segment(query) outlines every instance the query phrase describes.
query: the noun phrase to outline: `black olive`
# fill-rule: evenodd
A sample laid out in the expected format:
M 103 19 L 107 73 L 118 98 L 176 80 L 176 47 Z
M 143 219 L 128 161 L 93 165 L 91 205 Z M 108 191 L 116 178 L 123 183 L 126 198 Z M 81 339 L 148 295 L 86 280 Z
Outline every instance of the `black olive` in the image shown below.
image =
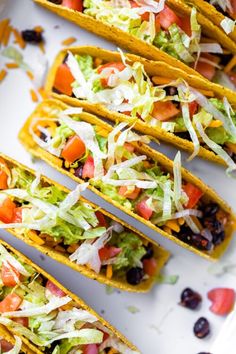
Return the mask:
M 146 249 L 146 253 L 142 258 L 141 260 L 148 259 L 152 258 L 154 254 L 153 247 L 151 243 L 150 243 L 144 248 Z
M 210 325 L 207 319 L 203 317 L 200 317 L 196 322 L 193 329 L 195 336 L 199 338 L 200 339 L 204 338 L 210 334 Z
M 190 288 L 185 288 L 181 294 L 181 300 L 180 305 L 189 309 L 195 310 L 199 306 L 202 301 L 202 298 L 200 294 L 194 291 Z
M 142 268 L 138 267 L 134 267 L 130 269 L 129 269 L 126 274 L 126 279 L 129 284 L 134 285 L 138 285 L 142 280 L 144 276 L 144 272 Z
M 76 169 L 74 173 L 75 176 L 79 178 L 82 178 L 83 170 L 83 165 L 82 165 Z
M 167 95 L 169 96 L 173 96 L 178 94 L 178 91 L 176 87 L 172 86 L 167 86 L 169 87 L 165 87 L 164 90 L 165 90 Z
M 38 31 L 32 30 L 25 30 L 21 32 L 23 38 L 25 42 L 27 42 L 33 44 L 37 44 L 43 41 L 42 33 Z
M 55 4 L 59 4 L 58 5 L 62 4 L 62 1 L 64 0 L 49 0 L 47 1 L 51 2 Z
M 47 142 L 47 135 L 45 133 L 41 132 L 40 133 L 40 139 L 45 142 Z
M 205 217 L 215 216 L 216 214 L 219 210 L 219 205 L 215 203 L 210 203 L 208 204 L 203 206 L 202 209 L 204 217 L 207 216 Z

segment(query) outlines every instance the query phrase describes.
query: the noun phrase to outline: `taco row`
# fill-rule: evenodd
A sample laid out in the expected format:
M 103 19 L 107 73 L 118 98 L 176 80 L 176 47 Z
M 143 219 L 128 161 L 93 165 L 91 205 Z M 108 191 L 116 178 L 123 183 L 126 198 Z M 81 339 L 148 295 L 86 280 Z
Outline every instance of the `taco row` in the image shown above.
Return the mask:
M 31 154 L 44 160 L 58 170 L 80 183 L 88 181 L 91 190 L 129 215 L 140 221 L 165 237 L 202 256 L 212 259 L 218 259 L 230 243 L 235 224 L 235 218 L 229 206 L 210 188 L 197 178 L 181 167 L 181 160 L 180 153 L 177 154 L 174 162 L 147 145 L 149 137 L 138 135 L 131 130 L 125 122 L 118 124 L 113 128 L 95 116 L 82 111 L 80 107 L 70 107 L 57 100 L 49 100 L 40 104 L 26 122 L 19 135 L 20 141 Z
M 46 84 L 46 90 L 52 97 L 60 99 L 73 106 L 79 105 L 92 112 L 114 121 L 122 121 L 127 122 L 142 133 L 148 134 L 192 153 L 191 159 L 197 155 L 210 160 L 228 165 L 228 171 L 231 172 L 236 169 L 236 108 L 236 97 L 234 93 L 219 86 L 204 81 L 200 78 L 191 76 L 177 68 L 173 68 L 162 62 L 155 62 L 133 55 L 113 52 L 95 47 L 76 47 L 61 51 L 57 57 L 49 73 Z
M 65 288 L 56 280 L 26 257 L 3 241 L 0 241 L 0 267 L 1 271 L 0 320 L 0 339 L 1 353 L 8 352 L 12 354 L 24 353 L 28 354 L 35 353 L 40 354 L 45 353 L 50 354 L 75 352 L 79 354 L 97 353 L 137 354 L 140 352 L 128 340 L 85 304 L 82 300 Z
M 156 1 L 156 5 L 137 0 L 125 0 L 121 2 L 104 0 L 100 1 L 92 0 L 81 0 L 74 2 L 66 0 L 34 0 L 39 4 L 75 23 L 85 29 L 101 36 L 132 52 L 152 60 L 162 61 L 180 69 L 191 75 L 201 75 L 213 82 L 219 83 L 233 90 L 236 88 L 236 74 L 229 68 L 236 52 L 236 43 L 227 36 L 222 30 L 201 14 L 181 0 L 164 0 Z
M 79 185 L 74 191 L 70 192 L 65 188 L 43 176 L 35 175 L 35 172 L 1 154 L 0 159 L 0 196 L 1 200 L 0 211 L 0 229 L 7 229 L 15 236 L 56 260 L 91 278 L 108 285 L 128 291 L 143 292 L 150 290 L 155 282 L 158 273 L 168 259 L 169 253 L 147 237 L 108 213 L 102 210 L 97 206 L 80 197 L 80 193 L 85 189 L 86 185 Z

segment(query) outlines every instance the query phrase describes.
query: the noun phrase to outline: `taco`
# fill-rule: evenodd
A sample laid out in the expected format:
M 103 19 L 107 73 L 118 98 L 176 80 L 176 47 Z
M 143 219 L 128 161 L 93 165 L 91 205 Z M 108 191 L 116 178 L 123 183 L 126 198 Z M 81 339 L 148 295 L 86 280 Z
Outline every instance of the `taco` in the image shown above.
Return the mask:
M 0 325 L 0 351 L 1 353 L 18 354 L 24 354 L 22 353 L 28 354 L 32 354 L 33 352 L 24 344 L 22 342 L 21 338 L 17 336 L 14 336 L 11 334 L 9 332 L 4 326 Z
M 96 354 L 100 353 L 135 354 L 141 353 L 128 340 L 91 309 L 79 298 L 64 287 L 55 279 L 22 254 L 1 240 L 0 242 L 1 285 L 0 306 L 0 321 L 1 325 L 5 326 L 10 333 L 20 337 L 25 346 L 29 348 L 30 353 L 64 354 L 71 353 L 85 354 L 92 353 Z
M 227 165 L 229 173 L 236 169 L 236 114 L 234 108 L 236 104 L 236 97 L 233 92 L 210 83 L 203 83 L 202 78 L 192 77 L 176 68 L 169 67 L 166 63 L 149 61 L 140 57 L 112 52 L 94 47 L 76 47 L 69 50 L 60 51 L 49 73 L 46 85 L 46 90 L 52 97 L 60 99 L 71 105 L 79 105 L 92 112 L 114 121 L 122 121 L 127 122 L 142 133 L 148 134 L 192 153 L 191 158 L 197 155 L 210 160 Z
M 211 81 L 222 82 L 223 69 L 236 53 L 236 43 L 231 40 L 224 32 L 201 14 L 196 12 L 196 9 L 190 7 L 182 1 L 178 0 L 166 0 L 154 1 L 138 0 L 132 1 L 126 0 L 118 1 L 96 0 L 72 1 L 64 0 L 60 1 L 48 0 L 34 0 L 40 4 L 84 28 L 103 37 L 132 52 L 149 59 L 163 61 L 174 67 L 178 67 L 189 74 L 194 75 L 200 74 Z M 232 88 L 236 88 L 227 75 L 227 84 Z
M 236 31 L 235 27 L 236 13 L 236 4 L 235 0 L 185 0 L 185 2 L 194 6 L 205 16 L 224 31 L 232 40 L 236 41 Z
M 148 142 L 147 137 L 137 135 L 127 128 L 125 123 L 121 123 L 114 128 L 92 115 L 84 112 L 77 108 L 68 107 L 60 101 L 52 100 L 41 103 L 27 121 L 19 134 L 20 140 L 33 155 L 43 159 L 59 171 L 79 182 L 89 181 L 91 190 L 129 215 L 166 237 L 186 248 L 210 259 L 218 258 L 226 248 L 230 241 L 232 234 L 234 217 L 229 207 L 219 198 L 215 192 L 198 179 L 185 170 L 181 170 L 180 155 L 178 154 L 174 163 L 162 154 L 148 147 L 142 142 Z
M 34 172 L 7 157 L 0 155 L 0 199 L 0 229 L 7 229 L 15 236 L 56 260 L 91 278 L 126 291 L 143 292 L 150 290 L 155 282 L 156 276 L 168 258 L 169 254 L 146 236 L 126 224 L 88 201 L 80 197 L 80 192 L 84 190 L 86 185 L 79 186 L 72 192 L 45 177 L 35 176 Z

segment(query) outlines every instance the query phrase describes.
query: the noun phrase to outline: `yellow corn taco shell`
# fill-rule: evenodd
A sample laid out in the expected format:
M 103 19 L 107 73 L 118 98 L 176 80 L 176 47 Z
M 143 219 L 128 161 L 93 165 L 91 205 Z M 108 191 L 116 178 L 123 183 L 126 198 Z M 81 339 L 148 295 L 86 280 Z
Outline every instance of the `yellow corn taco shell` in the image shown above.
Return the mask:
M 0 338 L 5 340 L 12 344 L 13 345 L 15 345 L 15 339 L 13 335 L 7 329 L 7 328 L 2 325 L 0 325 Z M 22 343 L 21 352 L 27 354 L 33 354 L 34 352 L 24 343 Z M 2 243 L 1 240 L 0 243 Z M 6 246 L 6 244 L 3 245 Z
M 199 73 L 185 64 L 152 45 L 144 41 L 113 26 L 111 26 L 101 21 L 77 11 L 58 5 L 46 0 L 34 0 L 34 1 L 59 15 L 75 23 L 81 27 L 89 31 L 99 35 L 112 42 L 132 52 L 149 59 L 161 61 L 173 66 L 180 68 L 189 74 L 201 76 Z M 226 49 L 231 53 L 236 53 L 236 44 L 231 39 L 209 20 L 200 13 L 197 14 L 197 19 L 202 28 L 202 32 L 212 39 L 217 41 L 222 47 Z M 183 16 L 190 16 L 191 12 L 191 8 L 181 1 L 179 0 L 167 0 L 166 3 L 169 6 L 175 11 L 177 15 Z
M 104 117 L 113 121 L 123 121 L 127 122 L 143 134 L 147 134 L 161 140 L 174 145 L 179 148 L 191 153 L 194 151 L 194 147 L 193 143 L 177 136 L 160 128 L 151 126 L 151 125 L 139 119 L 134 120 L 127 115 L 108 110 L 106 107 L 101 104 L 95 104 L 85 100 L 81 100 L 53 92 L 53 86 L 57 70 L 63 61 L 68 50 L 73 54 L 77 54 L 81 55 L 86 54 L 90 55 L 95 58 L 99 58 L 106 62 L 112 62 L 121 61 L 120 53 L 110 51 L 96 47 L 90 46 L 82 46 L 80 47 L 73 47 L 60 51 L 53 64 L 48 74 L 45 88 L 47 92 L 51 97 L 62 100 L 70 105 L 83 107 L 90 112 Z M 143 64 L 146 71 L 149 76 L 156 76 L 170 79 L 169 81 L 181 78 L 185 80 L 191 86 L 207 96 L 219 98 L 227 97 L 228 101 L 234 106 L 236 107 L 236 96 L 234 92 L 226 88 L 216 84 L 214 84 L 200 77 L 193 76 L 177 68 L 171 67 L 166 63 L 159 61 L 151 61 L 132 54 L 127 54 L 126 56 L 130 61 L 130 63 L 137 61 Z M 225 165 L 223 159 L 218 156 L 213 152 L 202 147 L 200 147 L 199 156 L 206 159 Z
M 136 347 L 131 343 L 118 331 L 94 311 L 81 299 L 76 295 L 71 292 L 67 289 L 48 273 L 37 265 L 33 263 L 30 259 L 5 242 L 0 239 L 0 244 L 4 246 L 7 250 L 13 253 L 19 257 L 23 262 L 29 265 L 35 269 L 37 273 L 41 274 L 45 278 L 49 280 L 55 284 L 59 288 L 68 296 L 82 309 L 87 311 L 98 318 L 98 321 L 107 328 L 124 343 L 127 347 L 136 352 L 140 353 Z M 7 331 L 4 327 L 1 326 L 0 331 L 2 327 L 7 335 L 10 340 L 10 333 L 12 333 L 19 336 L 24 344 L 26 349 L 25 353 L 33 353 L 42 354 L 43 352 L 33 344 L 29 340 L 23 336 L 19 335 L 15 330 L 11 329 Z
M 185 0 L 185 2 L 191 6 L 194 6 L 203 16 L 207 17 L 210 21 L 216 25 L 222 30 L 221 23 L 226 17 L 220 12 L 211 4 L 206 1 L 202 0 Z M 236 28 L 234 28 L 234 30 L 227 35 L 234 41 L 236 41 Z
M 137 220 L 143 223 L 165 237 L 173 241 L 179 245 L 199 255 L 211 260 L 216 260 L 222 255 L 230 243 L 235 225 L 235 217 L 230 207 L 218 196 L 216 192 L 205 184 L 199 179 L 182 167 L 182 175 L 183 179 L 194 184 L 203 191 L 206 199 L 218 203 L 222 209 L 230 215 L 230 218 L 226 232 L 226 237 L 224 242 L 220 246 L 216 246 L 213 252 L 209 253 L 209 252 L 202 251 L 181 241 L 174 236 L 162 230 L 151 222 L 144 219 L 134 212 L 127 209 L 111 198 L 101 192 L 96 188 L 90 185 L 89 187 L 92 191 L 101 197 Z M 35 118 L 45 117 L 50 120 L 50 110 L 51 112 L 51 118 L 55 116 L 55 111 L 60 110 L 64 110 L 68 108 L 68 106 L 57 100 L 49 100 L 40 104 L 28 119 L 18 135 L 21 142 L 31 154 L 45 161 L 60 172 L 67 175 L 77 182 L 81 183 L 84 181 L 77 177 L 72 173 L 66 170 L 62 166 L 62 160 L 54 156 L 37 145 L 33 139 L 29 131 L 29 126 L 31 125 Z M 163 166 L 168 172 L 172 173 L 173 169 L 173 162 L 164 155 L 139 142 L 140 143 L 133 143 L 137 151 L 142 155 L 146 155 Z M 97 118 L 96 116 L 84 112 L 80 114 L 80 119 L 95 125 L 108 132 L 112 131 L 112 127 L 108 124 Z
M 154 256 L 157 261 L 157 266 L 156 275 L 149 278 L 136 286 L 128 284 L 125 278 L 121 279 L 116 277 L 109 279 L 102 273 L 98 274 L 92 270 L 85 266 L 78 265 L 71 261 L 67 255 L 59 252 L 52 248 L 43 244 L 42 243 L 40 238 L 36 239 L 33 237 L 26 237 L 16 229 L 8 229 L 9 232 L 15 236 L 48 256 L 61 263 L 68 266 L 73 269 L 92 279 L 96 280 L 107 285 L 118 288 L 125 291 L 136 292 L 146 292 L 150 290 L 155 283 L 156 277 L 171 255 L 154 241 L 142 233 L 118 218 L 104 210 L 99 208 L 102 213 L 111 219 L 120 223 L 126 228 L 148 242 L 152 243 L 154 250 Z M 35 175 L 35 172 L 27 167 L 0 153 L 0 157 L 4 159 L 7 162 L 9 166 L 16 166 Z M 46 183 L 57 186 L 62 191 L 69 193 L 68 189 L 44 176 L 42 176 L 42 180 Z M 98 206 L 81 197 L 80 200 L 90 204 L 93 207 L 98 209 Z

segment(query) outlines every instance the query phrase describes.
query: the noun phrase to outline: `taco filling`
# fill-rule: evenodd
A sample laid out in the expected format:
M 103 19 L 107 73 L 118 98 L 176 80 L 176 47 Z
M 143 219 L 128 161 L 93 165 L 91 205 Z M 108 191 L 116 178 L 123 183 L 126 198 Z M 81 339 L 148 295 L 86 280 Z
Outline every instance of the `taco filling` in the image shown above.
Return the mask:
M 109 279 L 113 278 L 119 281 L 126 281 L 132 285 L 137 285 L 151 277 L 156 276 L 158 260 L 153 245 L 130 230 L 106 216 L 86 202 L 79 200 L 81 191 L 85 189 L 85 185 L 80 185 L 75 190 L 68 194 L 58 188 L 43 181 L 18 167 L 11 166 L 1 158 L 0 163 L 0 222 L 0 228 L 11 228 L 22 234 L 27 238 L 39 245 L 45 245 L 69 258 L 73 262 L 79 265 L 83 265 L 97 273 L 102 274 Z
M 0 310 L 0 323 L 7 326 L 8 330 L 13 331 L 27 340 L 43 353 L 62 354 L 72 353 L 85 354 L 92 353 L 96 354 L 115 353 L 121 353 L 133 354 L 138 353 L 131 350 L 122 342 L 90 312 L 82 308 L 60 288 L 50 280 L 38 272 L 31 266 L 14 253 L 6 249 L 1 243 L 0 247 L 1 281 Z M 19 352 L 9 352 L 14 354 Z
M 236 1 L 234 0 L 204 0 L 206 1 L 212 5 L 220 12 L 225 16 L 227 16 L 233 19 L 236 19 Z
M 55 92 L 75 97 L 81 100 L 87 100 L 91 103 L 100 103 L 111 111 L 118 112 L 129 116 L 130 120 L 137 118 L 156 128 L 162 129 L 184 139 L 190 140 L 194 145 L 194 152 L 191 158 L 198 154 L 200 146 L 212 151 L 223 159 L 228 166 L 229 173 L 236 169 L 236 114 L 226 98 L 222 99 L 208 97 L 195 89 L 189 87 L 187 83 L 180 79 L 176 81 L 167 78 L 155 76 L 149 77 L 141 63 L 135 62 L 129 65 L 121 52 L 122 61 L 106 63 L 98 58 L 93 58 L 88 55 L 73 55 L 70 51 L 64 62 L 59 66 L 55 76 L 54 87 Z
M 61 5 L 83 13 L 112 26 L 116 27 L 156 47 L 198 71 L 202 75 L 211 81 L 219 83 L 236 91 L 236 73 L 233 71 L 225 72 L 224 70 L 233 57 L 227 53 L 222 49 L 221 45 L 207 36 L 207 33 L 202 33 L 202 29 L 197 20 L 197 13 L 195 8 L 192 9 L 191 16 L 181 16 L 165 4 L 165 0 L 154 1 L 138 0 L 134 1 L 126 0 L 117 1 L 103 0 L 87 0 L 74 2 L 62 0 Z
M 23 354 L 23 351 L 21 351 L 22 343 L 21 339 L 19 337 L 15 336 L 15 343 L 14 345 L 2 337 L 0 335 L 0 351 L 1 353 L 16 354 Z
M 38 145 L 61 160 L 61 164 L 64 169 L 69 171 L 81 180 L 87 181 L 104 194 L 120 205 L 133 212 L 183 241 L 194 246 L 199 249 L 210 251 L 217 245 L 221 244 L 225 238 L 224 228 L 228 221 L 228 215 L 216 204 L 205 197 L 203 192 L 195 185 L 182 180 L 180 154 L 175 157 L 174 170 L 170 173 L 152 157 L 141 153 L 135 142 L 148 142 L 147 137 L 137 135 L 127 128 L 125 123 L 120 123 L 111 131 L 84 121 L 80 117 L 81 108 L 70 108 L 63 111 L 53 109 L 47 118 L 36 118 L 32 120 L 30 129 L 33 138 Z

